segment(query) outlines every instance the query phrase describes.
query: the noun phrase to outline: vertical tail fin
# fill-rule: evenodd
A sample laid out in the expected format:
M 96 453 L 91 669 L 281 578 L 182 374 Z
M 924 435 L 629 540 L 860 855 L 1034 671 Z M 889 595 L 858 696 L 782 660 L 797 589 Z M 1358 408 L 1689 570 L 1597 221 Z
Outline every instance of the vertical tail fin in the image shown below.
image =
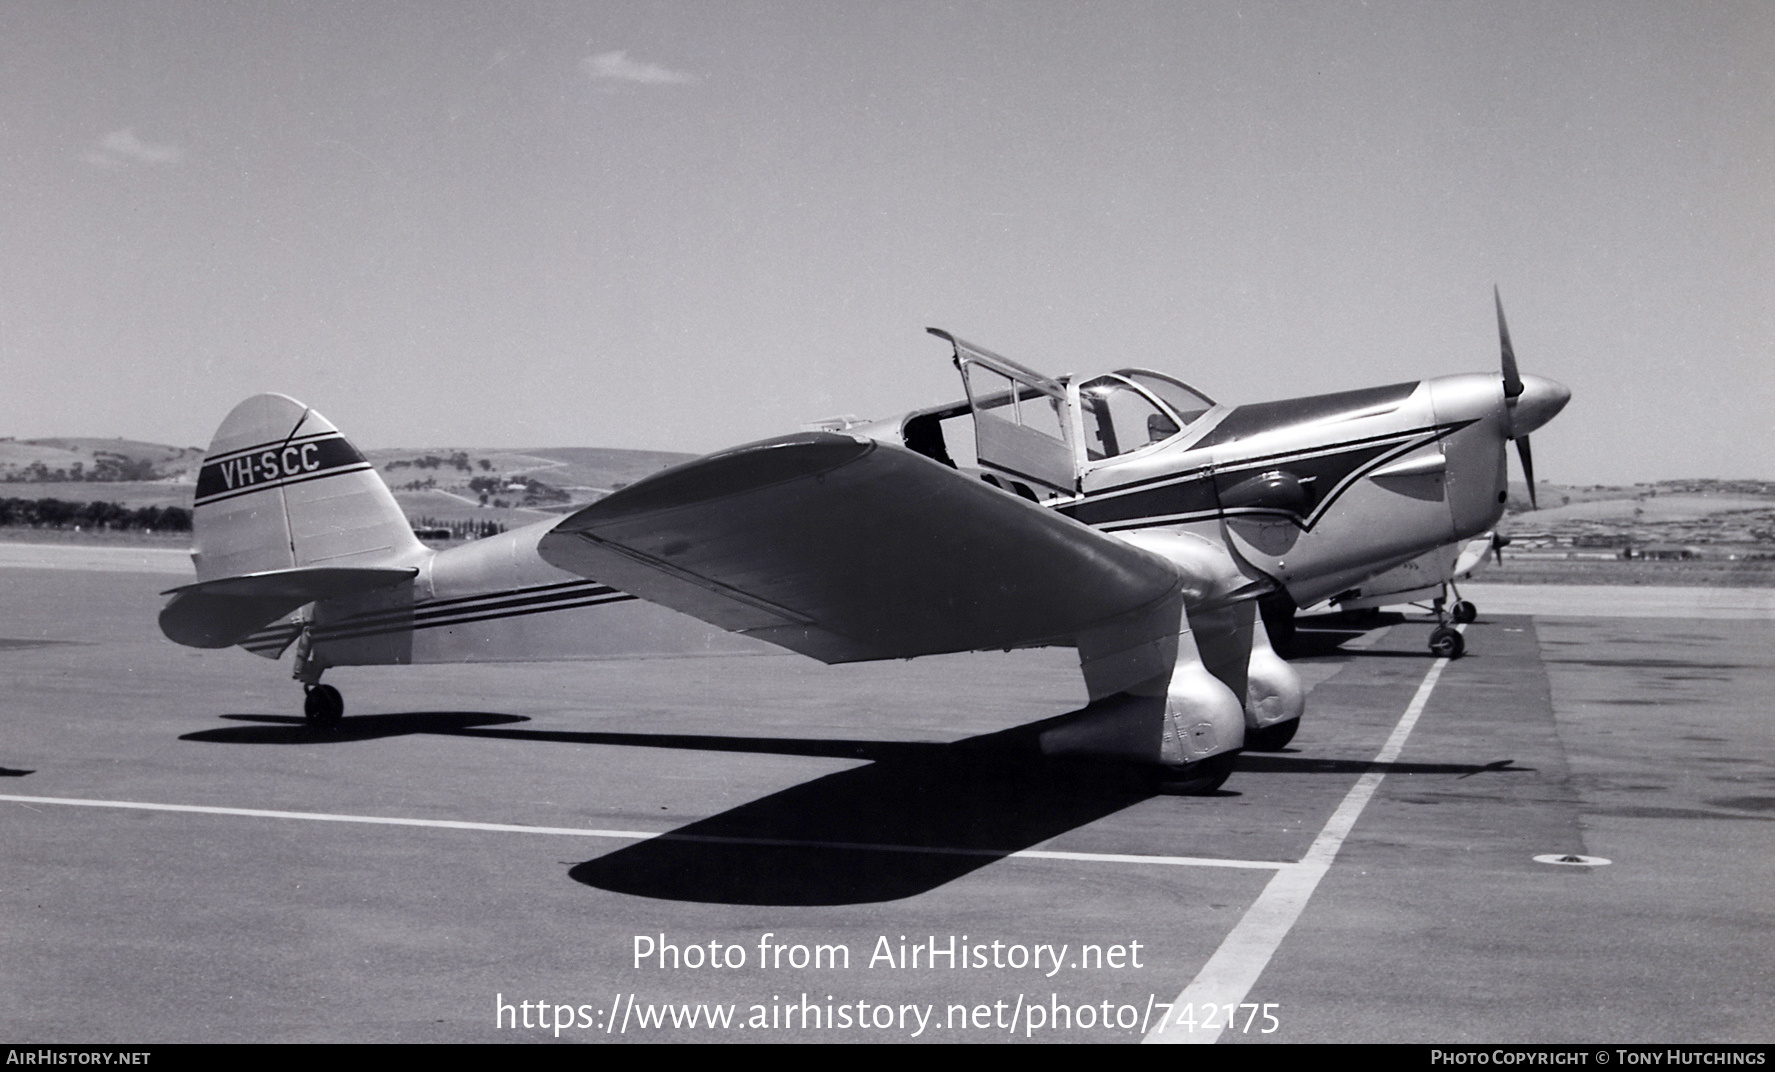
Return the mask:
M 200 472 L 194 504 L 194 560 L 199 582 L 263 571 L 318 566 L 410 565 L 425 553 L 398 504 L 367 459 L 320 414 L 293 399 L 279 394 L 260 394 L 237 405 L 219 426 Z

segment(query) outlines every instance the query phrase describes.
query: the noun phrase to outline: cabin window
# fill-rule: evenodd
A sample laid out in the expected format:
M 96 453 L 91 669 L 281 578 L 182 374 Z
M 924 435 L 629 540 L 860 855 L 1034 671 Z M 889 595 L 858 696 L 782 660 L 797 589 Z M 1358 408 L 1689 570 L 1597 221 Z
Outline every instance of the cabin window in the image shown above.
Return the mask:
M 1102 376 L 1081 386 L 1079 395 L 1087 460 L 1097 461 L 1132 452 L 1176 435 L 1181 429 L 1176 419 L 1128 381 L 1116 376 Z
M 1184 426 L 1188 426 L 1212 407 L 1213 402 L 1185 385 L 1165 377 L 1145 371 L 1127 371 L 1126 376 L 1132 381 L 1151 392 L 1172 409 Z
M 1016 384 L 1009 378 L 983 365 L 968 364 L 966 374 L 970 396 L 977 411 L 1038 432 L 1050 438 L 1064 442 L 1065 437 L 1060 412 L 1061 401 L 1025 384 Z

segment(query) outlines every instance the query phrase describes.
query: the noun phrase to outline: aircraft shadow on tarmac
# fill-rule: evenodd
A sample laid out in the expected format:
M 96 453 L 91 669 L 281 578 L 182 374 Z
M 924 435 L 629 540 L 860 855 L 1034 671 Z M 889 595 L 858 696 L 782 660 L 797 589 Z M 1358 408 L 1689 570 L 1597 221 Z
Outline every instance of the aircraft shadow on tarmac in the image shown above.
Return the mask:
M 1534 773 L 1537 768 L 1518 766 L 1510 758 L 1481 764 L 1417 763 L 1376 763 L 1369 761 L 1313 758 L 1286 753 L 1274 754 L 1243 753 L 1235 765 L 1235 772 L 1256 773 L 1310 774 L 1350 774 L 1359 775 L 1372 771 L 1380 771 L 1386 774 L 1442 774 L 1464 778 L 1483 773 Z
M 354 716 L 330 728 L 315 728 L 292 716 L 233 714 L 224 719 L 255 723 L 185 734 L 180 740 L 241 744 L 326 744 L 422 734 L 573 744 L 808 756 L 865 761 L 862 765 L 816 778 L 577 865 L 568 874 L 581 883 L 613 892 L 669 900 L 752 905 L 829 905 L 883 902 L 923 894 L 1008 856 L 1152 797 L 1152 783 L 1124 766 L 1045 759 L 1037 752 L 1036 733 L 1052 719 L 950 743 L 511 729 L 523 716 L 482 712 L 406 712 Z M 1281 754 L 1239 756 L 1236 769 L 1249 772 L 1358 775 L 1376 767 L 1367 762 Z M 1394 763 L 1380 766 L 1388 772 L 1459 775 L 1527 770 L 1505 760 L 1483 765 Z
M 522 716 L 475 712 L 404 712 L 387 714 L 354 716 L 329 727 L 315 727 L 299 716 L 244 714 L 222 715 L 224 719 L 255 724 L 205 730 L 182 735 L 179 740 L 211 743 L 308 745 L 356 742 L 417 734 L 451 734 L 473 727 L 529 721 Z
M 868 748 L 870 764 L 830 774 L 777 792 L 647 841 L 574 866 L 569 875 L 582 883 L 610 891 L 671 900 L 760 905 L 833 905 L 889 901 L 922 894 L 1022 850 L 1150 798 L 1154 788 L 1125 768 L 1041 759 L 1022 740 L 1027 727 L 948 744 L 900 744 Z
M 1436 657 L 1426 646 L 1403 650 L 1392 648 L 1375 649 L 1343 647 L 1348 643 L 1376 629 L 1407 623 L 1423 625 L 1427 630 L 1435 625 L 1433 619 L 1415 619 L 1394 611 L 1364 617 L 1355 617 L 1338 614 L 1320 615 L 1298 619 L 1292 636 L 1282 648 L 1282 653 L 1290 661 L 1336 658 L 1343 661 L 1352 658 L 1386 658 L 1416 660 L 1432 659 Z
M 354 716 L 330 728 L 313 728 L 292 716 L 235 714 L 222 717 L 251 724 L 187 733 L 180 740 L 238 744 L 314 744 L 355 742 L 414 733 L 559 743 L 812 756 L 866 761 L 860 766 L 828 774 L 575 866 L 569 873 L 577 881 L 614 892 L 671 900 L 758 905 L 824 905 L 890 901 L 929 891 L 993 862 L 1152 797 L 1153 784 L 1122 766 L 1045 759 L 1036 752 L 1035 732 L 1051 720 L 949 743 L 502 729 L 524 717 L 480 712 L 411 712 Z

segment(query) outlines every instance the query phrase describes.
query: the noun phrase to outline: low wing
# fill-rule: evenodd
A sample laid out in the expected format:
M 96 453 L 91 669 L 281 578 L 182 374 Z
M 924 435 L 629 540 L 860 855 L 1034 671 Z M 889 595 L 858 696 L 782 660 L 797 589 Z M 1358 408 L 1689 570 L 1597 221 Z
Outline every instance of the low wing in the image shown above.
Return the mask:
M 1164 560 L 903 448 L 841 434 L 814 432 L 782 437 L 711 455 L 658 474 L 573 513 L 542 538 L 538 550 L 549 563 L 739 633 L 748 634 L 830 663 L 1071 642 L 1076 634 L 1138 613 L 1179 590 L 1179 573 Z
M 161 594 L 173 596 L 158 618 L 164 635 L 182 645 L 201 648 L 224 648 L 237 644 L 262 627 L 311 602 L 383 588 L 409 581 L 419 573 L 415 568 L 302 567 L 220 578 L 172 589 Z

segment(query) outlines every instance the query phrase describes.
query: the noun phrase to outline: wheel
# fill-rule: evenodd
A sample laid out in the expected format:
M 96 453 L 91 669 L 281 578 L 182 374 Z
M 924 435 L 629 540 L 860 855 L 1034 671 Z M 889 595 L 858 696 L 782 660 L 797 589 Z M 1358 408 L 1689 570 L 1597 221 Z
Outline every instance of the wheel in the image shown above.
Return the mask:
M 1238 754 L 1237 750 L 1209 757 L 1195 763 L 1164 767 L 1154 774 L 1154 788 L 1160 792 L 1176 795 L 1204 795 L 1218 789 L 1231 774 Z
M 311 725 L 322 726 L 334 725 L 342 719 L 344 706 L 342 696 L 334 686 L 322 684 L 310 687 L 306 695 L 304 707 L 305 718 Z
M 1245 750 L 1270 752 L 1282 750 L 1293 738 L 1298 730 L 1300 721 L 1298 717 L 1258 729 L 1247 729 L 1244 746 Z
M 1452 659 L 1460 657 L 1464 652 L 1464 638 L 1460 632 L 1448 626 L 1440 626 L 1430 635 L 1429 646 L 1432 653 L 1439 657 Z
M 1451 618 L 1457 623 L 1464 624 L 1474 622 L 1477 616 L 1477 607 L 1469 601 L 1461 600 L 1456 603 L 1451 611 Z

